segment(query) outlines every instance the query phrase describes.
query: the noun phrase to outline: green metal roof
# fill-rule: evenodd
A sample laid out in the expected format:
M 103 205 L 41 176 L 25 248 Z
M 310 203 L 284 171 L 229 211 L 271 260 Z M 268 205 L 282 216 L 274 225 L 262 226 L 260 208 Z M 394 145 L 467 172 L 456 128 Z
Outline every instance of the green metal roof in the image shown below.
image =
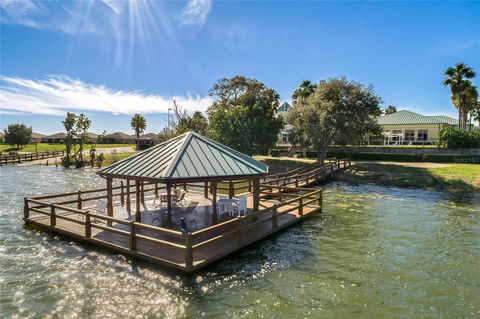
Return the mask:
M 445 116 L 426 116 L 413 112 L 405 110 L 402 110 L 397 112 L 387 115 L 382 116 L 378 118 L 378 123 L 381 125 L 385 125 L 420 124 L 441 124 L 458 125 L 458 120 Z
M 241 175 L 259 175 L 269 173 L 267 165 L 224 145 L 192 132 L 189 132 L 164 142 L 104 168 L 97 173 L 101 175 L 112 175 L 128 177 L 163 180 L 202 179 L 221 177 L 229 178 Z
M 442 123 L 452 125 L 458 125 L 458 119 L 453 118 L 446 116 L 427 116 L 432 119 L 438 123 Z
M 287 112 L 290 107 L 291 109 L 291 105 L 289 103 L 285 102 L 277 108 L 277 112 Z

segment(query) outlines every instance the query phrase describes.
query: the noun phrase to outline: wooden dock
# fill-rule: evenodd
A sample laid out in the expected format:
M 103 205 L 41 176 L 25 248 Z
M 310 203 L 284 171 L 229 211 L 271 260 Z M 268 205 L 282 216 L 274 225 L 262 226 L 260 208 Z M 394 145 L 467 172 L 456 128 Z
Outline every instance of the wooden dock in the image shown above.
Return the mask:
M 143 183 L 141 189 L 141 199 L 138 203 L 130 195 L 134 193 L 133 186 L 118 185 L 112 188 L 113 196 L 114 217 L 95 212 L 95 202 L 107 198 L 107 189 L 100 189 L 53 195 L 25 198 L 24 207 L 24 223 L 36 225 L 43 229 L 59 233 L 72 238 L 110 248 L 119 252 L 144 259 L 187 272 L 195 271 L 275 232 L 322 210 L 323 193 L 321 189 L 308 187 L 326 178 L 337 169 L 350 166 L 350 160 L 331 160 L 325 165 L 311 165 L 305 169 L 266 176 L 260 183 L 260 208 L 254 212 L 252 186 L 248 182 L 238 181 L 221 184 L 217 188 L 219 192 L 231 196 L 246 195 L 248 200 L 248 210 L 246 216 L 234 217 L 227 214 L 220 215 L 217 224 L 211 225 L 212 205 L 212 194 L 200 183 L 182 183 L 174 186 L 187 191 L 185 207 L 176 207 L 173 214 L 173 227 L 167 228 L 162 221 L 166 208 L 156 208 L 153 204 L 153 200 L 162 187 L 155 183 Z M 186 219 L 189 226 L 189 233 L 183 233 L 178 230 L 178 223 L 181 217 Z M 133 204 L 141 209 L 139 219 L 131 210 Z

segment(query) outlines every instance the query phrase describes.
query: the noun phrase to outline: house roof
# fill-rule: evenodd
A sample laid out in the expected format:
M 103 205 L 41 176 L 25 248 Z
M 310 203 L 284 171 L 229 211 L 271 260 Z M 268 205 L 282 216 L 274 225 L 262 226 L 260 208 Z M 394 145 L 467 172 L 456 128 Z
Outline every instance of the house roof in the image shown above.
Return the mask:
M 140 135 L 140 139 L 156 139 L 158 138 L 158 134 L 152 133 L 148 133 Z M 130 134 L 130 138 L 136 139 L 136 134 L 132 134 L 131 136 Z
M 277 112 L 284 112 L 288 111 L 288 109 L 292 106 L 289 103 L 285 102 L 284 103 L 280 105 L 277 109 Z
M 46 136 L 44 136 L 44 138 L 51 139 L 55 139 L 59 138 L 62 139 L 66 137 L 66 133 L 62 132 L 60 132 L 58 133 Z
M 32 138 L 40 138 L 45 137 L 45 134 L 38 133 L 34 132 L 32 132 L 31 137 Z
M 405 110 L 402 110 L 397 112 L 379 117 L 377 122 L 381 125 L 389 125 L 422 124 L 441 124 L 458 125 L 458 120 L 445 116 L 426 116 L 413 112 Z
M 88 138 L 98 138 L 98 134 L 92 132 L 88 132 L 87 134 Z
M 268 173 L 268 166 L 248 156 L 219 143 L 193 132 L 188 132 L 152 147 L 142 152 L 108 166 L 98 172 L 103 176 L 114 176 L 128 178 L 164 180 L 205 180 L 219 178 L 229 179 L 241 176 L 245 177 L 262 175 Z
M 443 123 L 451 125 L 458 125 L 458 119 L 453 118 L 446 116 L 442 116 L 442 115 L 440 116 L 427 116 L 430 118 L 439 123 Z
M 123 139 L 131 139 L 131 137 L 125 133 L 121 132 L 115 132 L 110 134 L 109 134 L 104 137 L 108 138 Z

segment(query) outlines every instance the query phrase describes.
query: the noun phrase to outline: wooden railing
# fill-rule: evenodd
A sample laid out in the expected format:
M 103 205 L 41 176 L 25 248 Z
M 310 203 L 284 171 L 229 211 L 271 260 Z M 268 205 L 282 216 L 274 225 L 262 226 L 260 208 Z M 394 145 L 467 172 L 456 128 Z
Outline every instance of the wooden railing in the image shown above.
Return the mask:
M 261 182 L 260 197 L 277 199 L 278 203 L 271 206 L 188 234 L 175 230 L 99 214 L 88 210 L 89 203 L 107 197 L 107 188 L 52 195 L 44 195 L 24 199 L 24 222 L 40 224 L 61 233 L 144 258 L 153 260 L 184 271 L 190 272 L 276 231 L 303 217 L 307 207 L 309 212 L 322 209 L 323 189 L 312 189 L 298 185 L 320 180 L 327 173 L 341 167 L 349 167 L 350 159 L 335 160 L 327 164 L 315 167 L 309 171 L 285 175 L 275 181 Z M 135 193 L 135 185 L 126 185 L 122 184 L 112 187 L 113 199 L 118 204 L 124 206 L 130 211 L 131 200 L 129 195 Z M 217 188 L 236 193 L 251 189 L 252 185 L 245 181 L 235 181 L 224 184 Z M 156 193 L 165 188 L 156 183 L 142 183 L 140 200 L 144 200 L 150 193 Z M 74 229 L 57 226 L 57 220 L 63 220 L 81 226 Z M 203 183 L 182 183 L 175 186 L 186 188 L 201 188 Z M 159 247 L 175 252 L 167 257 L 154 254 Z M 284 215 L 293 213 L 294 218 L 280 220 Z M 125 240 L 108 240 L 108 236 L 117 236 Z M 206 251 L 214 251 L 214 254 L 205 254 Z M 182 256 L 180 264 L 178 256 Z
M 260 225 L 270 225 L 266 231 L 259 234 L 260 238 L 278 229 L 278 219 L 285 214 L 295 212 L 301 217 L 305 206 L 311 206 L 321 209 L 322 195 L 322 189 L 307 190 L 310 192 L 300 195 L 296 194 L 282 194 L 283 198 L 290 197 L 289 199 L 273 206 L 202 229 L 195 232 L 186 234 L 175 230 L 117 218 L 95 213 L 83 208 L 83 203 L 107 196 L 97 195 L 102 189 L 56 195 L 42 196 L 24 199 L 24 221 L 38 223 L 39 219 L 44 220 L 42 224 L 56 231 L 130 254 L 152 259 L 182 270 L 190 271 L 197 267 L 243 246 L 253 241 L 258 240 L 258 236 L 252 236 L 249 230 Z M 225 248 L 222 254 L 212 256 L 194 264 L 194 256 L 203 249 L 209 249 L 220 241 L 235 237 L 235 245 Z M 148 243 L 156 247 L 172 249 L 183 256 L 184 262 L 180 264 L 168 258 L 160 258 L 146 249 L 139 247 L 139 243 Z M 76 232 L 57 226 L 57 220 L 63 220 L 79 225 Z M 124 241 L 107 241 L 106 233 L 127 239 Z M 64 199 L 56 204 L 46 201 L 62 197 L 76 197 L 76 199 Z M 122 196 L 122 185 L 115 188 L 114 196 L 118 197 Z M 101 230 L 104 236 L 92 236 L 95 229 Z M 151 183 L 146 191 L 155 191 Z M 81 209 L 68 206 L 70 204 L 75 204 Z M 94 194 L 96 196 L 85 197 L 90 194 Z M 123 246 L 119 242 L 125 243 Z
M 23 162 L 27 162 L 35 160 L 39 160 L 43 159 L 59 157 L 60 156 L 64 156 L 65 151 L 45 151 L 47 152 L 42 152 L 23 154 L 8 155 L 4 155 L 0 156 L 0 165 L 16 164 L 18 163 L 19 164 Z

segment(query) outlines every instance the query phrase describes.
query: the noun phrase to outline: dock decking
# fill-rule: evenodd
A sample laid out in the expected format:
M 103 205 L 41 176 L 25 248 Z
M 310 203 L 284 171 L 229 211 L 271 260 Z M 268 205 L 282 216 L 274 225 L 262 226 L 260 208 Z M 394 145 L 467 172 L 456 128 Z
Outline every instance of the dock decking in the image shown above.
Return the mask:
M 175 186 L 187 190 L 185 207 L 176 207 L 172 214 L 173 222 L 171 228 L 166 228 L 162 217 L 165 213 L 165 208 L 154 208 L 153 200 L 161 187 L 153 183 L 142 185 L 140 223 L 130 208 L 134 200 L 130 199 L 131 189 L 122 185 L 113 188 L 115 218 L 94 212 L 95 202 L 106 197 L 106 189 L 93 190 L 63 194 L 25 198 L 24 215 L 25 222 L 74 238 L 92 243 L 187 272 L 192 272 L 296 222 L 321 210 L 322 206 L 323 194 L 321 189 L 311 189 L 307 187 L 325 178 L 335 170 L 350 165 L 350 160 L 335 160 L 325 165 L 311 165 L 305 169 L 267 176 L 263 179 L 260 189 L 260 209 L 254 212 L 250 184 L 240 181 L 226 184 L 217 188 L 230 196 L 244 194 L 248 199 L 248 210 L 245 216 L 235 217 L 227 214 L 219 215 L 218 223 L 211 226 L 212 202 L 212 195 L 199 184 L 184 184 Z M 178 232 L 178 223 L 181 217 L 186 218 L 189 229 L 188 233 Z

